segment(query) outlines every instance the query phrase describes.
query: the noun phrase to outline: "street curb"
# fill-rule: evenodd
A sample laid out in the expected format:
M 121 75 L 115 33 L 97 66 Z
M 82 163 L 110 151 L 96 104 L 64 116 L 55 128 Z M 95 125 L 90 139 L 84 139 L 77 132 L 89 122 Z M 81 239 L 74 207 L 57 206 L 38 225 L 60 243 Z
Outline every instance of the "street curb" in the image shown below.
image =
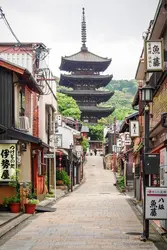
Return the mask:
M 21 213 L 19 215 L 6 222 L 0 226 L 0 238 L 3 237 L 3 236 L 14 228 L 18 226 L 23 222 L 29 218 L 29 217 L 33 216 L 33 214 L 29 214 Z M 44 207 L 49 206 L 53 206 L 59 201 L 67 196 L 71 194 L 71 192 L 68 192 L 56 199 L 54 198 L 51 200 L 48 199 L 48 203 L 45 203 L 43 206 L 42 204 L 40 205 Z M 86 179 L 84 174 L 83 173 L 83 178 L 81 182 L 81 183 L 74 187 L 74 191 L 78 189 L 82 185 L 84 184 Z
M 167 235 L 165 232 L 164 234 L 164 231 L 155 224 L 155 222 L 150 220 L 150 223 L 153 228 L 166 243 L 167 243 L 167 237 L 164 235 Z M 136 208 L 140 214 L 141 215 L 143 214 L 143 210 L 141 206 L 135 203 L 137 202 L 125 192 L 124 194 L 130 199 L 131 199 Z
M 6 223 L 0 228 L 0 238 L 10 231 L 15 227 L 22 223 L 22 222 L 26 220 L 33 215 L 31 214 L 20 214 L 20 215 Z

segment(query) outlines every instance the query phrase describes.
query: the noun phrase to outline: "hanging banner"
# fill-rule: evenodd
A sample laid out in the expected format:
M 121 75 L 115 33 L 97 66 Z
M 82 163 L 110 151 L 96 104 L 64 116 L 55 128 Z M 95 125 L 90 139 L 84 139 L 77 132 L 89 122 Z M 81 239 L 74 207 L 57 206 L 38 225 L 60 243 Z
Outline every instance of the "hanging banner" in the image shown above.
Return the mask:
M 130 137 L 139 137 L 139 122 L 137 121 L 130 121 Z
M 164 69 L 164 51 L 163 40 L 146 40 L 145 43 L 145 64 L 146 72 L 163 71 Z
M 17 141 L 5 140 L 7 141 L 0 141 L 0 181 L 4 181 L 7 182 L 11 180 L 13 175 L 16 173 L 17 161 Z

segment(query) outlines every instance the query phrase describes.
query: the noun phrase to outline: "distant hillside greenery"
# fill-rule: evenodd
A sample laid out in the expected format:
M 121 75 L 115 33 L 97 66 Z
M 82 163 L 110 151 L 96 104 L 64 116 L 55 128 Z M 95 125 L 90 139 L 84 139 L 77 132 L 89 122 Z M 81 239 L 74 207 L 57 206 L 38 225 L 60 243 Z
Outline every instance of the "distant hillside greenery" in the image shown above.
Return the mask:
M 135 94 L 137 90 L 137 82 L 134 80 L 113 80 L 103 89 L 106 90 L 113 91 L 115 92 L 113 96 L 110 99 L 110 100 L 105 103 L 103 103 L 99 106 L 104 106 L 115 107 L 115 110 L 112 115 L 110 115 L 106 120 L 108 121 L 106 122 L 105 119 L 101 119 L 104 121 L 102 123 L 107 123 L 112 121 L 114 116 L 116 116 L 116 119 L 119 120 L 124 120 L 125 117 L 135 112 L 134 111 L 132 108 L 132 102 Z
M 112 115 L 111 115 L 107 118 L 103 118 L 98 121 L 98 123 L 102 125 L 106 125 L 112 122 L 115 115 L 116 119 L 122 121 L 126 117 L 131 114 L 135 112 L 132 108 L 132 102 L 135 94 L 137 90 L 137 82 L 134 80 L 112 80 L 105 88 L 101 88 L 98 90 L 115 91 L 114 95 L 110 98 L 110 100 L 105 103 L 101 103 L 100 106 L 107 107 L 115 107 L 115 110 Z M 74 109 L 69 110 L 69 103 L 69 97 L 65 95 L 61 99 L 62 95 L 57 93 L 58 97 L 58 101 L 59 111 L 64 114 L 62 115 L 70 115 L 78 119 L 80 116 L 78 110 L 79 109 L 75 110 L 76 106 Z M 64 88 L 65 89 L 69 89 L 61 86 L 57 86 L 57 90 Z M 59 81 L 59 77 L 55 77 L 58 83 Z M 65 106 L 64 102 L 67 103 Z M 72 112 L 69 114 L 69 111 Z M 76 113 L 74 112 L 77 111 Z

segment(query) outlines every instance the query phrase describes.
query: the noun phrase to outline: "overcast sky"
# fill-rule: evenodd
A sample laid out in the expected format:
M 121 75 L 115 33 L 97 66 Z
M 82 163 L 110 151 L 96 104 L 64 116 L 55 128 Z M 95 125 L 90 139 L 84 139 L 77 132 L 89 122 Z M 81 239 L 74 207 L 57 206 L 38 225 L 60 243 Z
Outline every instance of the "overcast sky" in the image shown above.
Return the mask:
M 49 65 L 54 74 L 60 76 L 59 65 L 60 67 L 61 56 L 74 54 L 80 50 L 81 44 L 81 19 L 82 7 L 85 7 L 87 27 L 87 46 L 90 51 L 104 57 L 112 58 L 112 62 L 106 73 L 113 74 L 114 79 L 133 79 L 135 75 L 136 70 L 143 44 L 142 37 L 142 33 L 147 30 L 150 20 L 154 18 L 155 13 L 159 0 L 73 0 L 1 0 L 0 4 L 9 22 L 18 38 L 23 42 L 43 42 L 47 47 L 51 48 L 49 59 Z M 15 41 L 11 34 L 5 25 L 2 19 L 0 19 L 0 42 L 10 42 Z

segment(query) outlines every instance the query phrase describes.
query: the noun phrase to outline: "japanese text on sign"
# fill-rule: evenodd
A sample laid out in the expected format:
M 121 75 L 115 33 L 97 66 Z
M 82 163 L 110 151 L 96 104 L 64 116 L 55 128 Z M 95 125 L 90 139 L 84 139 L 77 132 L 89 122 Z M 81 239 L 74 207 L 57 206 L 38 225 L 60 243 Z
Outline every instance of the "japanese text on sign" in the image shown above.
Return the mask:
M 125 140 L 124 138 L 124 143 L 127 147 L 127 145 L 131 145 L 131 141 L 130 134 L 129 132 L 125 132 L 124 135 Z
M 146 41 L 145 47 L 146 65 L 146 71 L 152 72 L 153 71 L 162 71 L 163 69 L 163 57 L 162 50 L 163 52 L 162 45 L 162 40 L 156 41 L 148 41 L 150 40 Z
M 154 219 L 152 220 L 159 219 L 167 219 L 167 188 L 163 187 L 147 187 L 146 190 L 146 205 L 145 209 L 146 209 L 145 213 L 146 215 L 146 219 Z
M 11 180 L 12 175 L 15 173 L 16 169 L 16 144 L 0 144 L 0 181 L 7 181 Z
M 130 136 L 133 137 L 138 137 L 139 135 L 139 122 L 137 121 L 131 121 L 130 124 Z

